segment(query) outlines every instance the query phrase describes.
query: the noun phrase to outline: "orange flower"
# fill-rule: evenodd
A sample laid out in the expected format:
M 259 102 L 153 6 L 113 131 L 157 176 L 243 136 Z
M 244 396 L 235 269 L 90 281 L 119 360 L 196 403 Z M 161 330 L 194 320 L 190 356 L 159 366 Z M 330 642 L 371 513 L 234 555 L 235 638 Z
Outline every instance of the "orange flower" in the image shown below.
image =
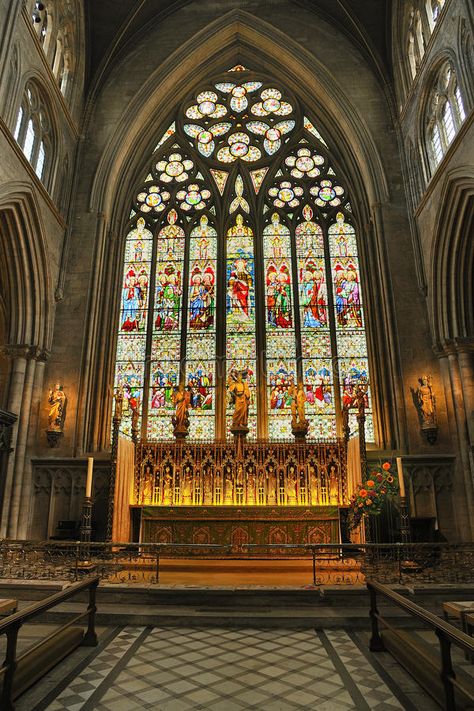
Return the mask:
M 365 505 L 372 505 L 372 501 L 371 499 L 367 499 L 365 503 L 367 504 Z
M 383 488 L 380 489 L 382 490 L 380 490 L 382 494 L 386 494 L 387 490 L 384 486 Z
M 363 508 L 363 503 L 359 503 L 358 507 L 361 508 Z
M 368 492 L 364 489 L 360 489 L 359 494 L 360 497 L 364 498 L 366 497 Z
M 382 467 L 385 471 L 389 471 L 391 468 L 391 464 L 388 462 L 384 462 L 382 466 Z
M 369 488 L 374 488 L 375 484 L 376 483 L 372 480 L 368 480 L 367 482 L 366 480 L 366 486 Z

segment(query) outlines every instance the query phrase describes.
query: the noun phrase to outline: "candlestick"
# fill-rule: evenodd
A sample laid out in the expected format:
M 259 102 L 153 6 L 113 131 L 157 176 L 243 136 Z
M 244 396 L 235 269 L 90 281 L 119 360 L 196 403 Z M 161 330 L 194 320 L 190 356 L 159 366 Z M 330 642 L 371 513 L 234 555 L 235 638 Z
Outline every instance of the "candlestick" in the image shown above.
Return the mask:
M 396 459 L 397 467 L 398 478 L 400 494 L 400 497 L 404 499 L 405 497 L 405 489 L 403 472 L 402 461 L 401 457 L 397 457 Z
M 93 467 L 93 463 L 94 461 L 92 457 L 88 457 L 88 464 L 87 473 L 86 486 L 85 495 L 86 499 L 90 499 L 92 495 L 92 489 Z

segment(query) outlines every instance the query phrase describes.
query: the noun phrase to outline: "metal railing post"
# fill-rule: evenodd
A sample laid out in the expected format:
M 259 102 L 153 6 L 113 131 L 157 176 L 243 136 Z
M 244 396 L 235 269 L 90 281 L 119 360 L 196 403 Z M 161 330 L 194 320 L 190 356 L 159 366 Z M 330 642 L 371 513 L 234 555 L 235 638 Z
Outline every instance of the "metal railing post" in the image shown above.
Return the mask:
M 313 585 L 315 585 L 315 587 L 317 583 L 316 578 L 316 550 L 314 547 L 312 550 L 312 560 L 313 580 Z
M 443 684 L 445 697 L 445 709 L 448 711 L 454 711 L 456 707 L 453 684 L 453 679 L 455 679 L 455 673 L 452 665 L 451 652 L 451 642 L 446 637 L 441 630 L 436 630 L 440 645 L 441 661 L 441 679 Z
M 89 587 L 89 602 L 87 610 L 88 614 L 88 626 L 82 642 L 82 646 L 91 646 L 89 647 L 97 646 L 98 642 L 97 635 L 95 629 L 95 618 L 97 609 L 96 604 L 96 593 L 98 584 L 98 580 L 94 580 Z
M 6 654 L 3 666 L 6 669 L 4 679 L 0 708 L 4 711 L 13 711 L 15 707 L 13 701 L 13 687 L 14 679 L 17 663 L 17 643 L 18 633 L 22 623 L 18 623 L 10 628 L 6 631 L 7 641 L 7 647 Z
M 385 649 L 382 638 L 380 636 L 378 621 L 378 615 L 376 590 L 368 583 L 368 587 L 370 596 L 370 611 L 369 613 L 371 621 L 371 629 L 372 633 L 369 645 L 369 649 L 373 652 L 384 651 Z
M 156 584 L 160 583 L 159 582 L 160 564 L 160 551 L 158 547 L 156 550 L 156 559 L 155 563 L 156 567 L 155 569 L 156 573 Z

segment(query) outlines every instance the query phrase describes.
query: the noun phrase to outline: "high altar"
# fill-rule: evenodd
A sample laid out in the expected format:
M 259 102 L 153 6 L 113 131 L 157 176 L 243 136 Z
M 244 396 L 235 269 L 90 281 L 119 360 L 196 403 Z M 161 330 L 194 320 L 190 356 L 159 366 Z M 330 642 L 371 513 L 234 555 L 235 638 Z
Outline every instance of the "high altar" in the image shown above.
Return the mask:
M 348 503 L 352 490 L 348 477 L 347 459 L 348 441 L 346 437 L 322 442 L 297 439 L 292 442 L 249 441 L 238 433 L 232 441 L 200 442 L 179 438 L 174 441 L 153 442 L 134 438 L 134 472 L 130 484 L 129 514 L 131 518 L 131 537 L 133 541 L 169 543 L 230 544 L 235 554 L 247 544 L 288 544 L 341 542 L 340 512 Z M 117 454 L 116 438 L 114 436 L 113 461 Z M 111 517 L 119 504 L 115 501 L 112 505 Z M 119 423 L 115 421 L 114 431 L 117 436 Z

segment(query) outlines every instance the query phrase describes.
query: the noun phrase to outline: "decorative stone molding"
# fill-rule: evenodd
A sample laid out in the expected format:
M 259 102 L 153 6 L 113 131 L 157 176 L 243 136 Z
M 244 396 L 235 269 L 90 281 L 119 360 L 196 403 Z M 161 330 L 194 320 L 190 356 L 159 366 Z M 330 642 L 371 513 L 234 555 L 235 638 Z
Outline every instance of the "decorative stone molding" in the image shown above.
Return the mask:
M 50 351 L 34 345 L 20 344 L 8 344 L 0 347 L 0 352 L 3 356 L 14 360 L 19 358 L 23 358 L 27 360 L 35 360 L 45 362 L 50 358 Z

